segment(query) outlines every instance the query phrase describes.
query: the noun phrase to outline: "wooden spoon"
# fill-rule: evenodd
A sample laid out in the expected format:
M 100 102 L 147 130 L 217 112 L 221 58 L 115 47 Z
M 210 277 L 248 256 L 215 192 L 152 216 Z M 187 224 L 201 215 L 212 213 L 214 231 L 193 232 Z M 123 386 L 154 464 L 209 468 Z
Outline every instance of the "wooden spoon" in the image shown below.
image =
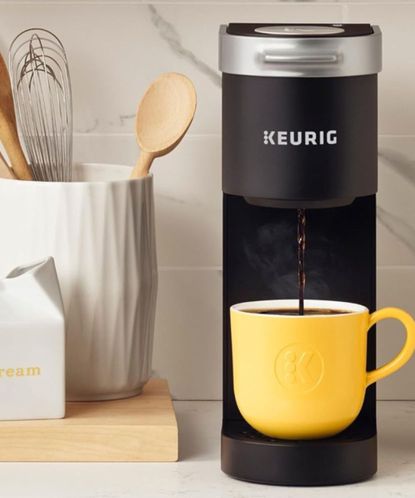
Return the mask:
M 33 178 L 19 141 L 11 87 L 9 75 L 6 65 L 3 58 L 0 53 L 0 139 L 6 151 L 14 173 L 19 179 L 32 180 Z
M 140 178 L 148 175 L 153 160 L 170 152 L 177 146 L 185 134 L 193 119 L 196 107 L 196 94 L 193 84 L 186 76 L 176 73 L 165 73 L 152 83 L 143 97 L 139 105 L 136 118 L 136 134 L 141 153 L 130 178 Z
M 0 178 L 13 179 L 17 179 L 17 178 L 13 171 L 9 166 L 3 155 L 0 152 Z

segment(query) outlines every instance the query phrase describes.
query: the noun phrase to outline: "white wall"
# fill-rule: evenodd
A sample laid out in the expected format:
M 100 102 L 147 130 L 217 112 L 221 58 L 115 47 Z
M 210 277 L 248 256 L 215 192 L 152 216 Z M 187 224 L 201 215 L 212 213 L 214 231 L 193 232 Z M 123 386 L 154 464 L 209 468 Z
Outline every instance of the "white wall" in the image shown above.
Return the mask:
M 381 75 L 379 88 L 380 176 L 378 235 L 378 283 L 379 305 L 399 305 L 415 313 L 415 62 L 414 38 L 415 1 L 352 1 L 346 2 L 232 1 L 165 1 L 148 3 L 139 1 L 34 1 L 0 1 L 0 48 L 4 54 L 14 35 L 24 28 L 36 26 L 49 28 L 60 37 L 67 49 L 72 77 L 75 106 L 75 155 L 77 160 L 134 164 L 137 154 L 134 133 L 134 116 L 137 102 L 150 81 L 161 72 L 173 70 L 188 74 L 195 82 L 199 98 L 197 115 L 188 136 L 174 153 L 158 160 L 154 166 L 156 189 L 157 226 L 160 284 L 154 359 L 156 373 L 168 378 L 175 397 L 182 399 L 215 399 L 221 397 L 221 203 L 220 180 L 220 75 L 217 69 L 217 34 L 219 24 L 232 21 L 319 22 L 369 22 L 379 24 L 384 34 L 384 70 Z M 415 359 L 399 373 L 379 385 L 379 397 L 391 399 L 415 399 Z M 388 359 L 398 347 L 402 338 L 400 326 L 380 326 L 379 349 L 380 361 Z

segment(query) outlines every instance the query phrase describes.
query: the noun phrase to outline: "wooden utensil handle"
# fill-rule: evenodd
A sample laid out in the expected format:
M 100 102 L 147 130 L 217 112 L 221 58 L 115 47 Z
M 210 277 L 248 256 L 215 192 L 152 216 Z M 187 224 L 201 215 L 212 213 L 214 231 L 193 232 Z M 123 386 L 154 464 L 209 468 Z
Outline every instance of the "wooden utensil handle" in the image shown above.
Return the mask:
M 18 135 L 11 130 L 9 130 L 9 133 L 4 133 L 2 142 L 5 149 L 9 158 L 11 165 L 15 174 L 19 179 L 28 180 L 32 180 L 33 178 L 22 149 L 20 145 Z
M 7 162 L 2 154 L 0 152 L 0 176 L 1 178 L 12 179 L 17 179 L 17 178 L 12 169 L 8 166 Z
M 144 177 L 148 175 L 151 165 L 154 159 L 154 155 L 151 153 L 145 151 L 141 151 L 140 155 L 136 164 L 131 174 L 130 179 L 135 179 Z
M 17 131 L 16 120 L 13 98 L 9 74 L 4 59 L 0 53 L 0 139 L 6 151 L 14 173 L 18 178 L 26 180 L 32 180 L 33 178 L 22 149 L 20 143 Z

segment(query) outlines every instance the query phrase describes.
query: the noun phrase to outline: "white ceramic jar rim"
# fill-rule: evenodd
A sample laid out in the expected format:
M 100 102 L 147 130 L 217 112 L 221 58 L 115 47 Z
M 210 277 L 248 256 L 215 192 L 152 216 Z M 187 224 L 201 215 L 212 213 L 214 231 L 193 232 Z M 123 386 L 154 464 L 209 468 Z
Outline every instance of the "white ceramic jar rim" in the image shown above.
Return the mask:
M 129 178 L 132 168 L 131 166 L 118 164 L 104 163 L 75 163 L 73 167 L 73 180 L 68 182 L 48 181 L 26 181 L 0 178 L 0 182 L 20 182 L 26 186 L 35 184 L 40 187 L 54 185 L 59 186 L 63 185 L 68 186 L 72 185 L 89 184 L 87 185 L 95 184 L 122 183 L 131 181 L 136 182 L 141 182 L 152 181 L 152 173 L 149 174 L 145 177 L 133 179 Z M 77 177 L 82 177 L 84 172 L 87 172 L 87 178 L 83 179 L 78 179 Z M 113 176 L 108 174 L 110 170 Z M 102 178 L 99 177 L 102 172 Z

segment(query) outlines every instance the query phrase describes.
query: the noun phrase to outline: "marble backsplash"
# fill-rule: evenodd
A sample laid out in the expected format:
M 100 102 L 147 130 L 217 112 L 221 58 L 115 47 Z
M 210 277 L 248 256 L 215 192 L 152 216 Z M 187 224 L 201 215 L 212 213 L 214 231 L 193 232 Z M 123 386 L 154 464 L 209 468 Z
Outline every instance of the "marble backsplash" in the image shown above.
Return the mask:
M 81 161 L 134 164 L 138 153 L 134 135 L 134 119 L 137 102 L 150 81 L 161 72 L 173 70 L 189 74 L 198 90 L 198 112 L 189 134 L 177 150 L 154 163 L 160 279 L 154 358 L 155 372 L 169 379 L 174 396 L 179 399 L 219 399 L 221 394 L 221 229 L 220 152 L 220 96 L 221 78 L 217 66 L 217 34 L 219 25 L 230 21 L 323 22 L 369 22 L 380 25 L 384 36 L 384 68 L 379 78 L 379 134 L 378 257 L 378 306 L 393 305 L 402 306 L 415 314 L 415 53 L 413 49 L 413 23 L 415 19 L 415 1 L 262 1 L 137 1 L 107 0 L 0 1 L 0 49 L 4 54 L 13 36 L 23 29 L 35 26 L 49 28 L 61 38 L 67 50 L 72 77 L 75 119 L 75 159 Z M 415 359 L 399 373 L 379 384 L 379 397 L 386 399 L 415 399 Z M 395 353 L 404 337 L 399 325 L 387 323 L 379 327 L 379 363 L 384 362 Z

